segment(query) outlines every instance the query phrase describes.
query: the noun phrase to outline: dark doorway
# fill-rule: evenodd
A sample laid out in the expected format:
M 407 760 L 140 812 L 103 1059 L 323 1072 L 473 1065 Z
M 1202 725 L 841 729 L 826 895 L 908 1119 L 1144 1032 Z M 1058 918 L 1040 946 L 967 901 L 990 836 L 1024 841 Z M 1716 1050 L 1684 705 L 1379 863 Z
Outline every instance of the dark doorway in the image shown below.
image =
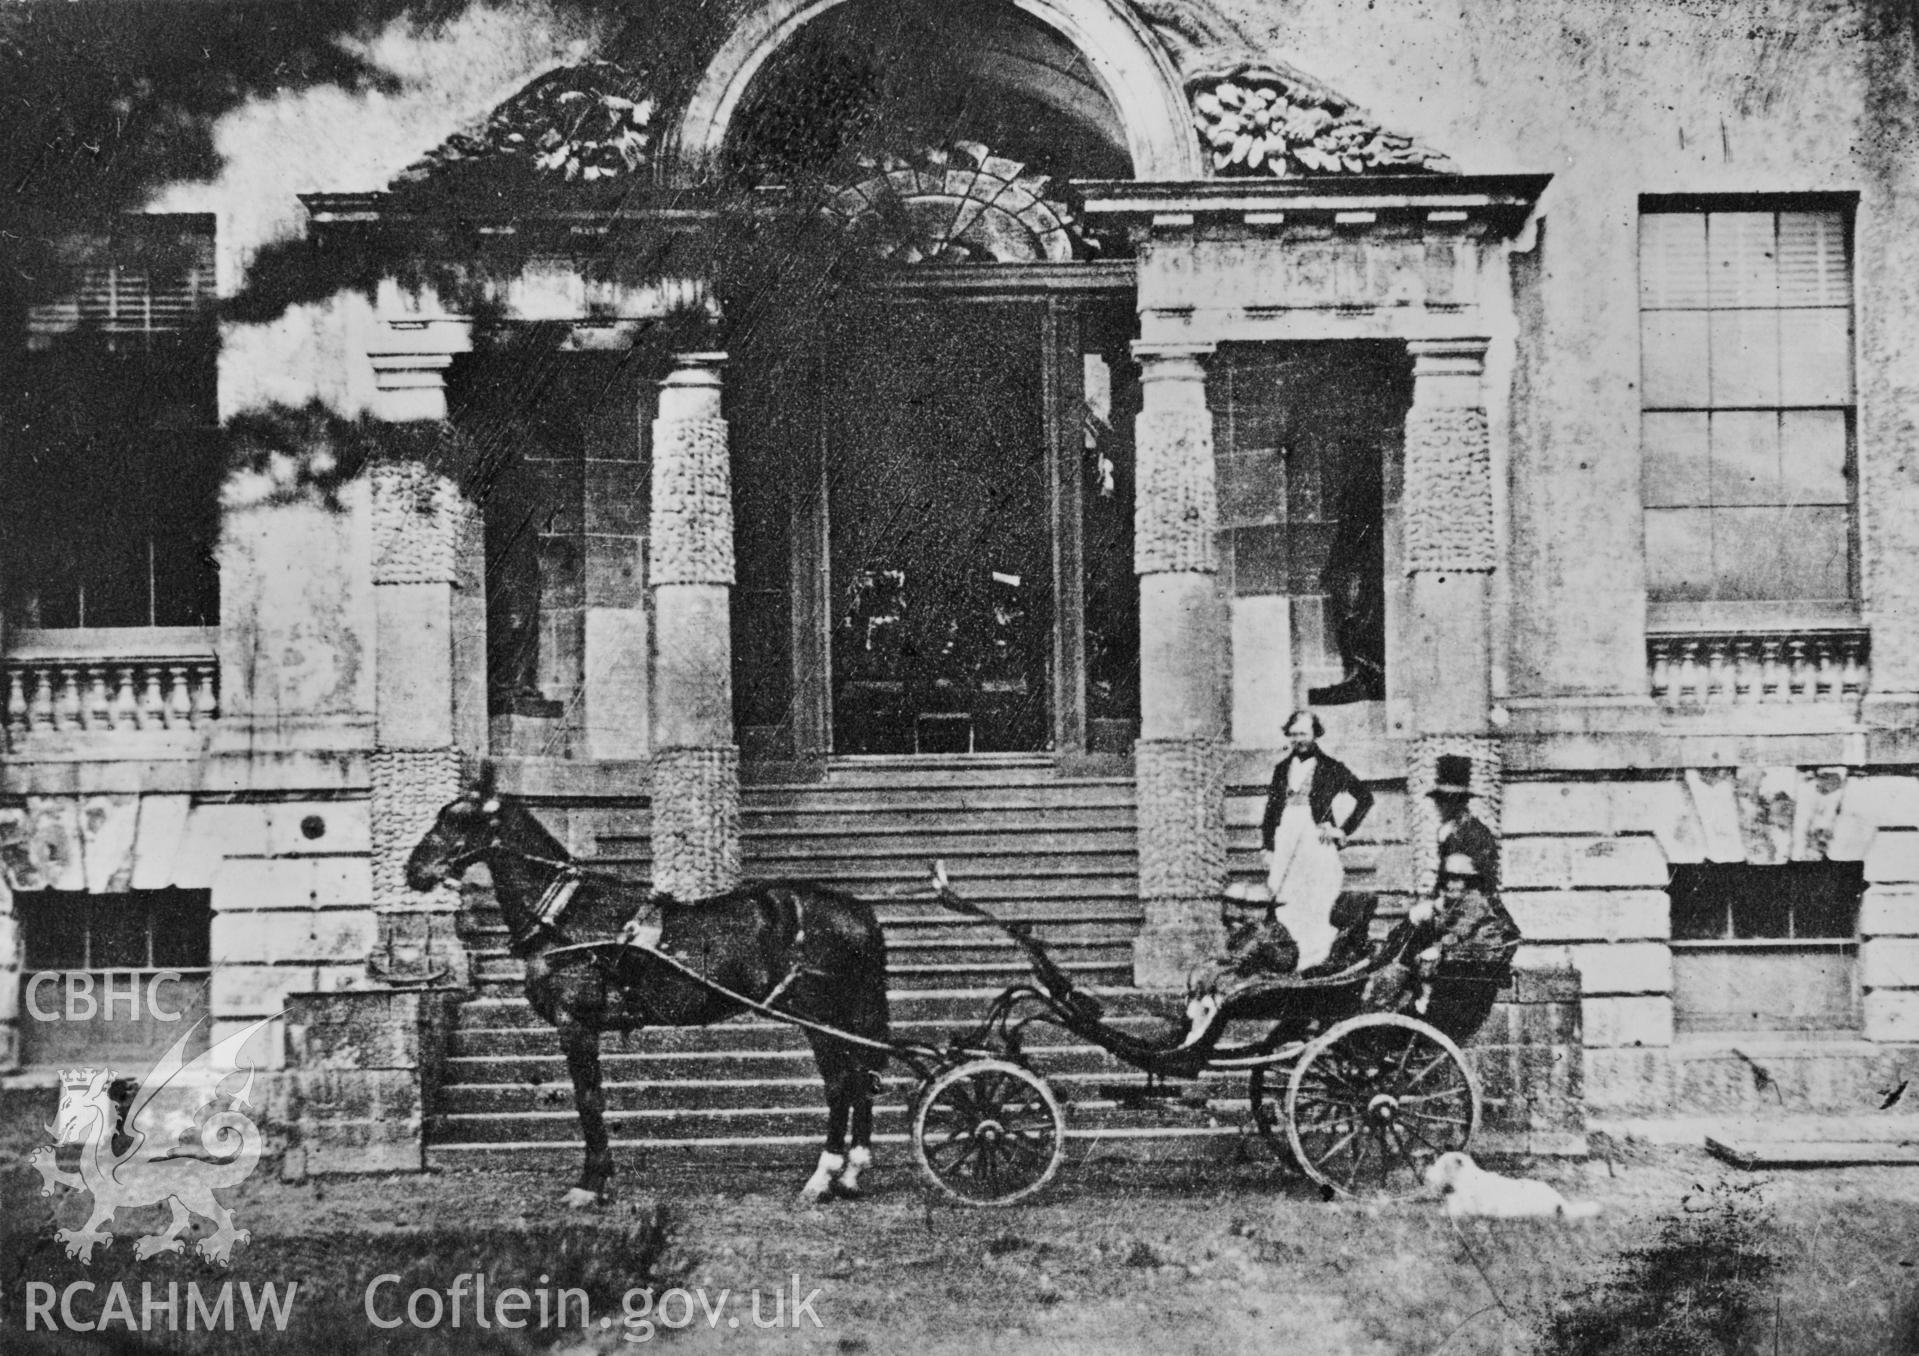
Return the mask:
M 1023 301 L 867 305 L 847 314 L 822 390 L 828 491 L 833 750 L 842 754 L 1029 752 L 1048 748 L 1053 589 L 1051 456 L 1043 400 L 1042 305 Z

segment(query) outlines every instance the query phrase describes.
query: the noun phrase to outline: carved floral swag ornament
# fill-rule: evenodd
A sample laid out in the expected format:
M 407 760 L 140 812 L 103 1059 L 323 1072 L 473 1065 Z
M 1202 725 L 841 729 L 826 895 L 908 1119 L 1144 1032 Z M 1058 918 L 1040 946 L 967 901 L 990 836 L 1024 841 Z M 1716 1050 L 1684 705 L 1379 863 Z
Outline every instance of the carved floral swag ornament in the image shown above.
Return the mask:
M 1296 174 L 1451 173 L 1457 168 L 1441 153 L 1382 127 L 1361 109 L 1337 93 L 1275 65 L 1244 63 L 1198 77 L 1191 85 L 1194 120 L 1203 142 L 1211 149 L 1214 170 L 1223 175 L 1269 174 L 1280 178 Z

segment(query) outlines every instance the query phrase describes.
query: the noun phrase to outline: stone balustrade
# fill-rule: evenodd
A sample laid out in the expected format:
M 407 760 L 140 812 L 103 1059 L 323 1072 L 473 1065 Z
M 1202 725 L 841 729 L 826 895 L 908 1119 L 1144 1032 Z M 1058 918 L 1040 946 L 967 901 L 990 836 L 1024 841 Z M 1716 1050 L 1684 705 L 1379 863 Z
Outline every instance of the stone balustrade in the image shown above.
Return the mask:
M 1743 632 L 1650 634 L 1647 643 L 1651 695 L 1656 702 L 1672 706 L 1765 703 L 1857 701 L 1867 689 L 1870 678 L 1869 632 L 1860 628 L 1788 632 Z
M 198 628 L 145 628 L 122 631 L 22 631 L 11 634 L 5 658 L 6 728 L 10 743 L 42 734 L 191 730 L 205 725 L 218 715 L 218 671 L 213 632 Z

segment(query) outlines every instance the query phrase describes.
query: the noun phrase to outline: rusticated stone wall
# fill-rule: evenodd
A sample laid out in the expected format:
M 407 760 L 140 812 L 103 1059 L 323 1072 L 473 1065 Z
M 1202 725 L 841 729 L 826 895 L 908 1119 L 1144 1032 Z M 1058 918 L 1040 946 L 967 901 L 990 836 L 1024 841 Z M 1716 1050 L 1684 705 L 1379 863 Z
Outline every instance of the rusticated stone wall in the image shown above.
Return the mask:
M 649 554 L 649 582 L 654 585 L 734 583 L 734 534 L 726 420 L 715 417 L 663 419 L 656 424 Z
M 1491 571 L 1496 564 L 1489 434 L 1486 410 L 1480 406 L 1439 406 L 1417 401 L 1407 415 L 1404 496 L 1405 561 L 1409 571 Z
M 1217 569 L 1216 531 L 1218 515 L 1213 430 L 1210 415 L 1203 407 L 1143 411 L 1136 423 L 1137 494 L 1135 510 L 1135 570 L 1140 574 L 1180 571 L 1211 573 Z
M 736 747 L 660 749 L 652 762 L 654 888 L 681 898 L 695 898 L 721 890 L 740 880 L 741 871 L 739 784 L 739 755 Z

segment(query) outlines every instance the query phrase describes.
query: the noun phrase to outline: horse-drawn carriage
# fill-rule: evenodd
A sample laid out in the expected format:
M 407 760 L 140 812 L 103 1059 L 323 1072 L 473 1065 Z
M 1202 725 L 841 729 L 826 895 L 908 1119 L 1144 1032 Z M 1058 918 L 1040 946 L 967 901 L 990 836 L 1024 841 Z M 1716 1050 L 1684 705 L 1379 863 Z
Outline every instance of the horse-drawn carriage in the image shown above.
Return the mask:
M 891 1061 L 907 1065 L 920 1080 L 909 1114 L 913 1146 L 923 1174 L 943 1195 L 972 1205 L 1008 1205 L 1031 1197 L 1050 1183 L 1066 1156 L 1066 1117 L 1046 1079 L 1025 1053 L 1024 1032 L 1035 1021 L 1059 1026 L 1146 1075 L 1145 1095 L 1210 1074 L 1245 1072 L 1253 1124 L 1331 1194 L 1396 1197 L 1419 1191 L 1426 1167 L 1441 1154 L 1467 1148 L 1481 1121 L 1481 1091 L 1458 1044 L 1476 1032 L 1509 979 L 1515 944 L 1432 956 L 1432 933 L 1405 920 L 1343 968 L 1242 985 L 1190 1027 L 1156 1041 L 1107 1018 L 1099 997 L 1079 989 L 1025 925 L 1006 923 L 960 898 L 936 863 L 931 888 L 943 904 L 1001 928 L 1025 951 L 1034 975 L 1001 991 L 973 1029 L 939 1047 L 893 1040 L 884 1017 L 884 946 L 868 907 L 835 891 L 795 882 L 768 882 L 695 904 L 655 903 L 665 920 L 608 936 L 571 903 L 589 893 L 631 912 L 633 886 L 585 871 L 522 810 L 472 796 L 449 807 L 415 854 L 409 877 L 422 889 L 468 861 L 489 860 L 516 951 L 528 959 L 530 1000 L 561 1030 L 587 1144 L 587 1167 L 575 1192 L 597 1198 L 611 1173 L 598 1081 L 599 1032 L 651 1024 L 704 1024 L 747 1010 L 802 1030 L 813 1044 L 829 1093 L 828 1150 L 811 1186 L 823 1191 L 831 1161 L 842 1163 L 849 1122 L 857 1156 L 870 1138 L 878 1071 Z M 607 1014 L 623 1003 L 634 1010 L 624 1023 Z

